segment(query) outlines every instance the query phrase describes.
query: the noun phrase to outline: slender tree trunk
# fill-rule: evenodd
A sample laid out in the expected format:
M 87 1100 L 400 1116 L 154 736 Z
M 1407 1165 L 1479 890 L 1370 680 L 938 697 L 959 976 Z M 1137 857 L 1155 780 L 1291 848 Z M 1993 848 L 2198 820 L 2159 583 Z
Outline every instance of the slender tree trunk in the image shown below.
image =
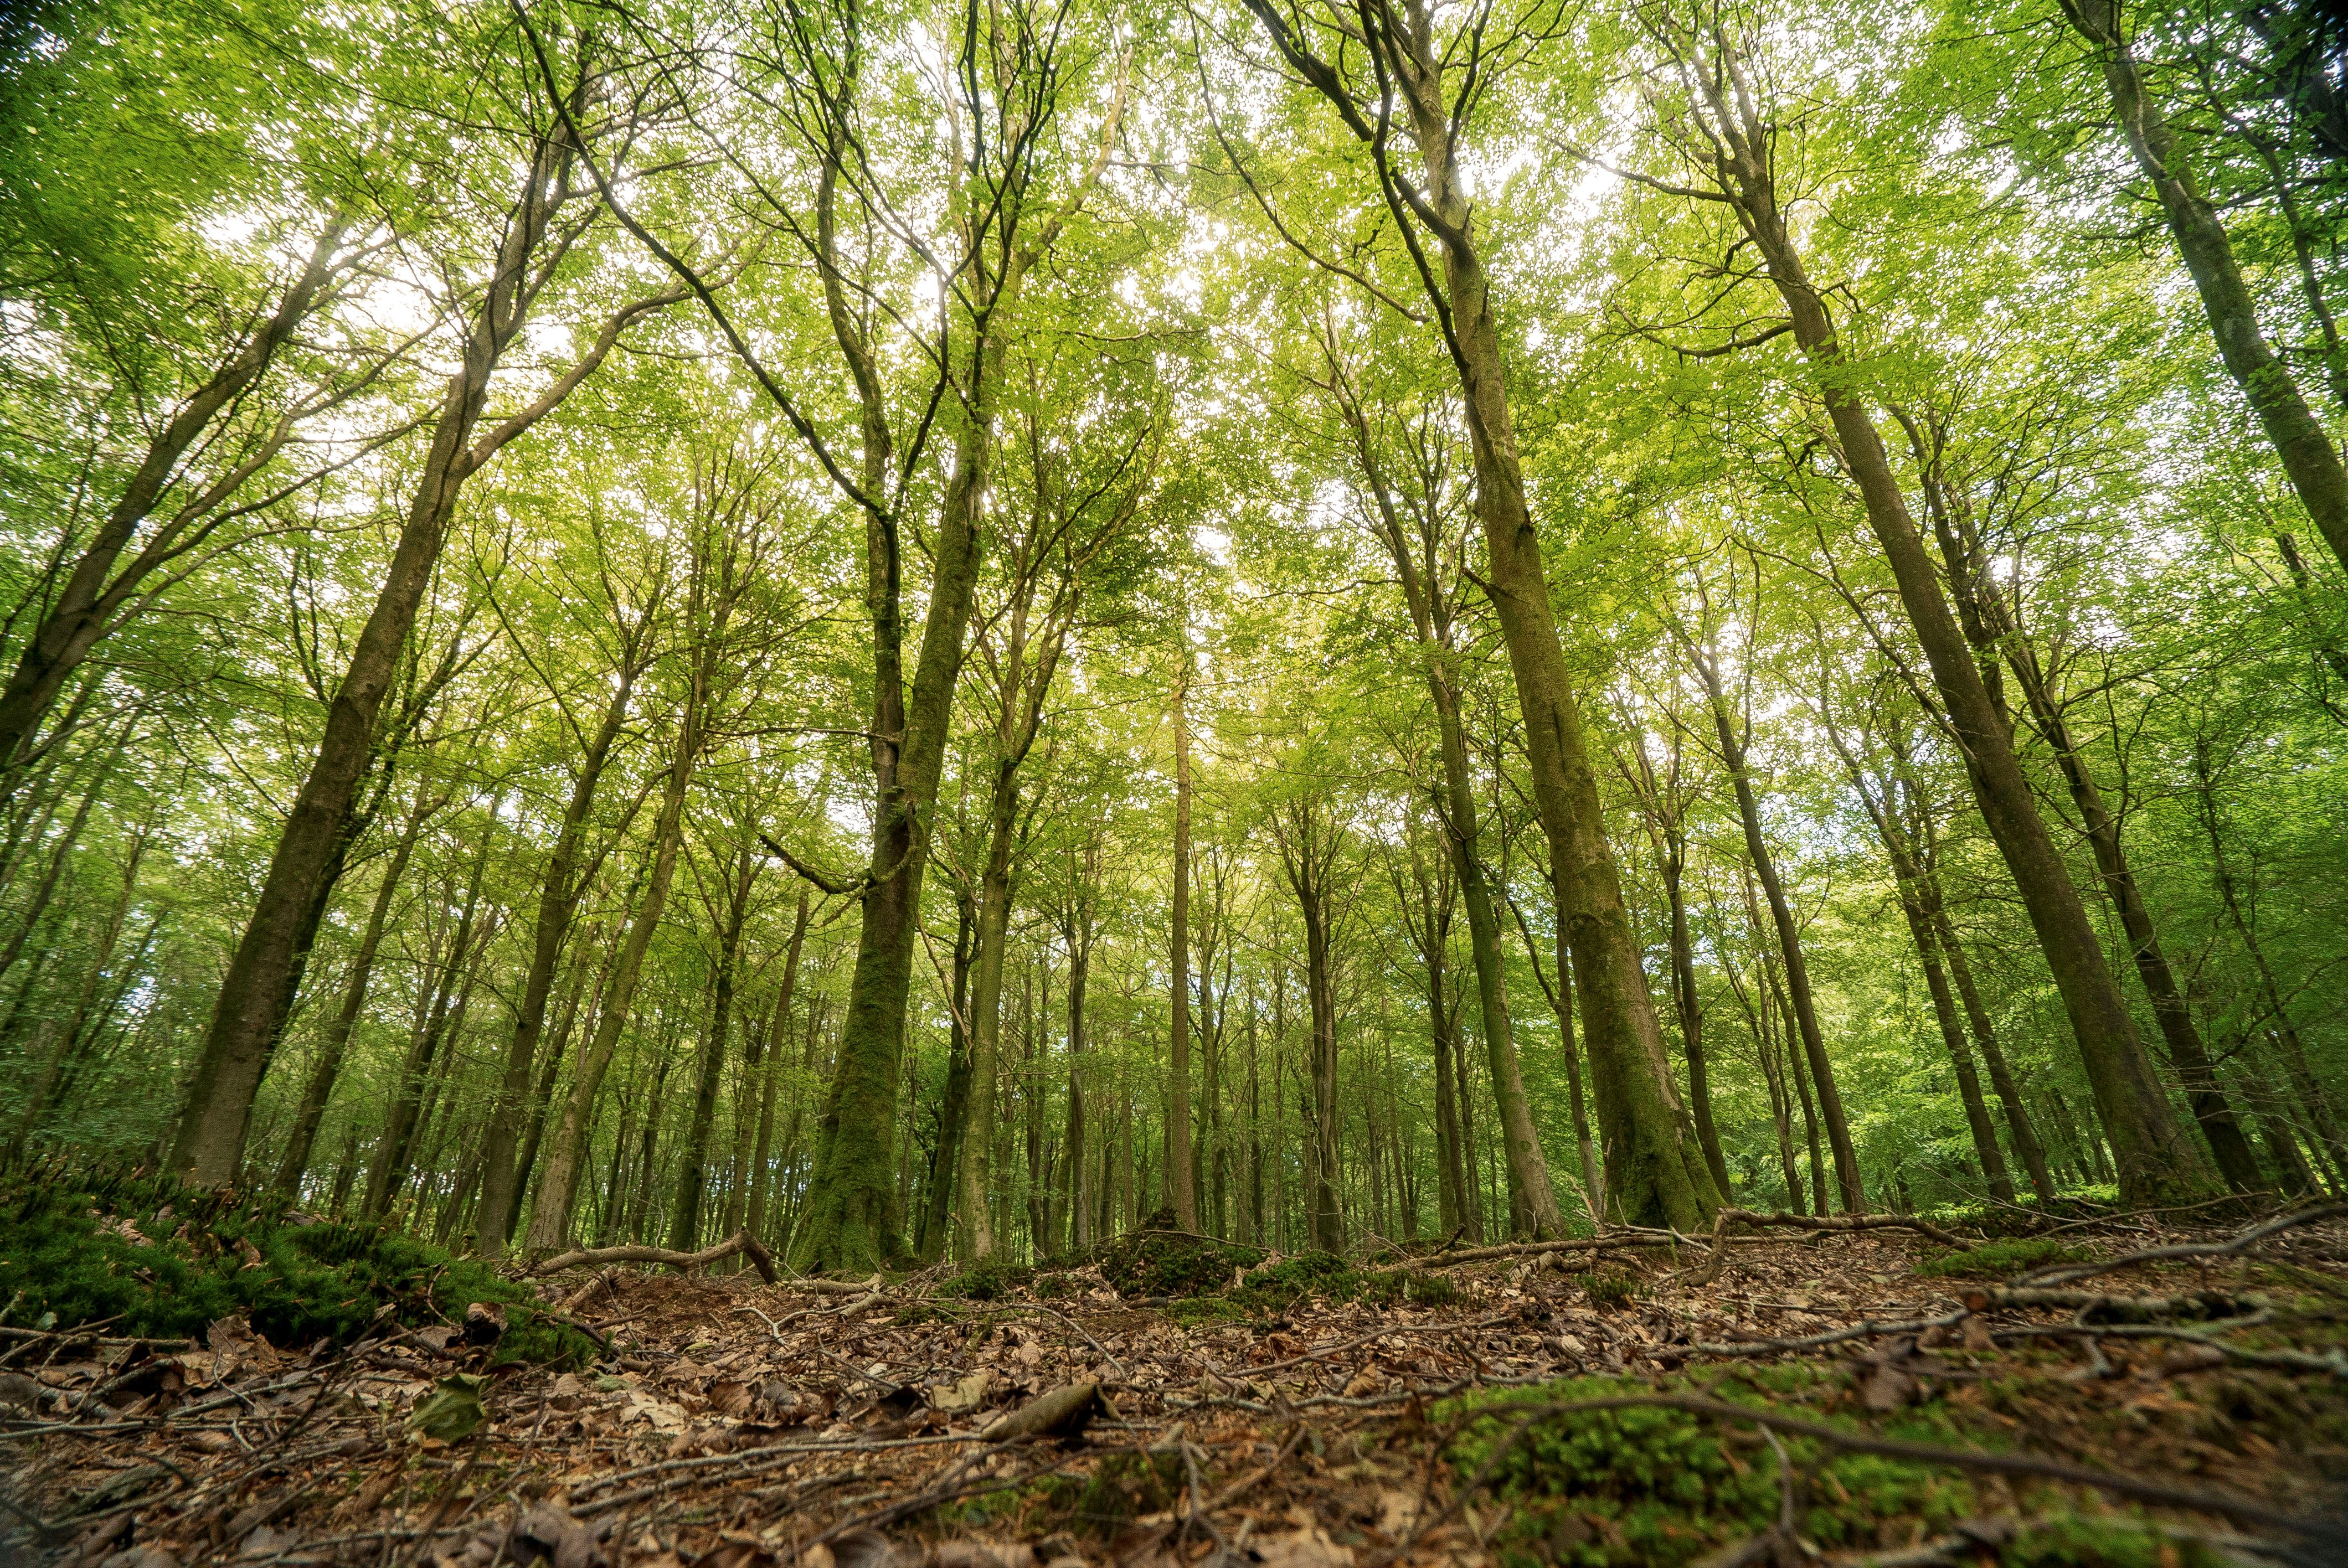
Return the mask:
M 734 1012 L 735 978 L 758 866 L 747 842 L 740 851 L 735 873 L 726 888 L 726 902 L 713 985 L 711 1022 L 700 1056 L 690 1129 L 683 1149 L 671 1216 L 670 1246 L 676 1251 L 697 1251 L 708 1182 L 709 1145 L 715 1134 L 716 1106 Z
M 2194 179 L 2189 158 L 2167 119 L 2151 102 L 2125 32 L 2118 0 L 2062 0 L 2064 14 L 2096 52 L 2117 121 L 2138 167 L 2150 181 L 2169 231 L 2199 294 L 2223 364 L 2260 421 L 2301 501 L 2342 564 L 2348 569 L 2348 470 L 2321 422 L 2313 415 L 2290 370 L 2276 355 L 2262 332 L 2225 228 Z
M 1722 757 L 1731 779 L 1747 854 L 1765 898 L 1782 960 L 1801 1048 L 1832 1153 L 1837 1186 L 1846 1214 L 1864 1214 L 1865 1201 L 1859 1165 L 1831 1063 L 1822 1040 L 1803 944 L 1764 832 L 1747 761 L 1746 739 L 1732 718 L 1715 659 L 1705 650 L 1694 659 L 1705 686 Z
M 1724 1202 L 1729 1198 L 1732 1184 L 1714 1117 L 1703 1035 L 1701 1002 L 1696 986 L 1692 939 L 1684 896 L 1685 843 L 1684 832 L 1675 821 L 1669 829 L 1672 848 L 1663 867 L 1670 917 L 1670 948 L 1673 979 L 1673 992 L 1689 1071 L 1689 1099 L 1700 1148 Z
M 407 1173 L 414 1132 L 423 1120 L 419 1099 L 427 1078 L 439 1064 L 438 1046 L 450 1036 L 459 992 L 467 989 L 481 952 L 474 938 L 483 879 L 498 836 L 497 816 L 501 796 L 491 801 L 480 851 L 476 856 L 445 968 L 423 1029 L 417 1033 L 394 1091 L 363 1208 L 365 1217 L 376 1220 L 386 1215 Z
M 501 1255 L 511 1233 L 520 1194 L 517 1126 L 530 1091 L 532 1070 L 561 955 L 589 878 L 581 871 L 587 825 L 604 768 L 627 721 L 635 680 L 640 671 L 638 642 L 649 634 L 642 626 L 624 644 L 616 680 L 600 724 L 585 746 L 541 884 L 530 969 L 526 973 L 482 1149 L 482 1191 L 476 1225 L 479 1248 L 489 1256 Z
M 1176 786 L 1169 948 L 1170 983 L 1169 1064 L 1167 1122 L 1167 1184 L 1178 1225 L 1187 1231 L 1199 1229 L 1191 1147 L 1189 983 L 1189 912 L 1191 840 L 1191 781 L 1187 699 L 1191 670 L 1187 627 L 1178 627 L 1179 668 L 1172 694 Z
M 2042 817 L 2003 720 L 1952 613 L 1873 420 L 1847 377 L 1841 348 L 1824 301 L 1807 276 L 1778 210 L 1768 142 L 1737 59 L 1720 62 L 1735 77 L 1737 108 L 1726 102 L 1727 87 L 1697 69 L 1716 149 L 1715 179 L 1753 241 L 1787 310 L 1796 341 L 1820 373 L 1820 394 L 1836 434 L 1842 466 L 1858 489 L 1962 748 L 1977 802 L 2017 886 L 2063 999 L 2099 1112 L 2117 1153 L 2124 1202 L 2144 1207 L 2194 1201 L 2206 1187 L 2189 1145 L 2184 1143 L 2068 869 Z M 1686 57 L 1701 51 L 1683 38 L 1673 41 Z
M 295 1195 L 308 1164 L 314 1139 L 335 1086 L 353 1034 L 364 1009 L 391 906 L 434 803 L 421 785 L 385 871 L 346 980 L 341 1005 L 329 1025 L 305 1085 L 293 1131 L 273 1182 L 276 1191 Z
M 746 1094 L 750 1078 L 759 1080 L 755 1143 L 745 1143 L 745 1133 L 737 1132 L 737 1152 L 747 1153 L 741 1163 L 740 1209 L 729 1203 L 725 1228 L 730 1233 L 738 1224 L 762 1238 L 766 1236 L 771 1184 L 769 1161 L 773 1144 L 777 1088 L 787 1043 L 810 903 L 809 890 L 800 887 L 771 1022 L 770 1039 L 765 1049 L 763 1072 L 754 1061 L 746 1074 Z
M 379 713 L 434 570 L 461 487 L 505 440 L 568 393 L 602 355 L 592 351 L 531 407 L 472 445 L 498 362 L 538 296 L 530 277 L 574 150 L 564 137 L 551 134 L 541 140 L 500 244 L 487 292 L 465 341 L 461 366 L 449 379 L 440 403 L 434 436 L 376 603 L 353 649 L 349 666 L 329 703 L 321 743 L 279 840 L 254 910 L 235 949 L 193 1075 L 190 1100 L 170 1157 L 170 1167 L 195 1181 L 216 1184 L 232 1179 L 240 1163 L 252 1102 L 280 1037 L 307 928 L 346 835 L 351 806 L 369 764 Z
M 596 1102 L 630 1012 L 646 952 L 661 918 L 678 853 L 685 799 L 702 743 L 700 706 L 705 696 L 697 687 L 688 697 L 654 829 L 646 886 L 620 950 L 594 1030 L 580 1060 L 569 1096 L 556 1126 L 525 1245 L 532 1252 L 554 1252 L 567 1245 L 577 1193 L 587 1155 Z
M 152 825 L 151 819 L 135 831 L 122 866 L 119 890 L 94 944 L 80 993 L 53 1050 L 47 1053 L 21 1112 L 8 1150 L 12 1161 L 36 1132 L 75 1061 L 138 890 L 138 878 Z
M 948 1071 L 940 1107 L 938 1133 L 915 1240 L 916 1257 L 922 1265 L 933 1264 L 944 1255 L 951 1231 L 954 1198 L 962 1164 L 961 1148 L 967 1132 L 971 1068 L 970 1043 L 966 1028 L 970 1015 L 970 981 L 976 957 L 977 901 L 966 888 L 956 891 L 957 924 L 949 1022 Z

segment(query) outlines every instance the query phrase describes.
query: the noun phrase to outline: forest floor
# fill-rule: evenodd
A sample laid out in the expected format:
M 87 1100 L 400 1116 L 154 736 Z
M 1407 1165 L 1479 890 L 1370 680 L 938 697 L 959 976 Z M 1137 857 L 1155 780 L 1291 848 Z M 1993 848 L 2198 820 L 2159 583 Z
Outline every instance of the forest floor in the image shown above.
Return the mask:
M 305 1351 L 272 1347 L 238 1318 L 214 1324 L 202 1346 L 17 1329 L 0 1348 L 0 1450 L 10 1476 L 0 1560 L 97 1568 L 164 1568 L 199 1563 L 594 1568 L 1383 1568 L 1396 1563 L 1977 1565 L 2348 1562 L 2348 1204 L 2243 1228 L 2122 1216 L 1963 1250 L 1908 1229 L 1828 1234 L 1761 1228 L 1718 1242 L 1633 1234 L 1551 1251 L 1252 1274 L 1194 1296 L 1120 1296 L 1116 1260 L 1072 1273 L 916 1276 L 860 1288 L 761 1284 L 756 1276 L 573 1271 L 539 1287 L 600 1341 L 600 1358 L 571 1370 L 490 1359 L 495 1323 L 411 1328 Z M 1164 1235 L 1151 1244 L 1220 1273 L 1215 1245 Z

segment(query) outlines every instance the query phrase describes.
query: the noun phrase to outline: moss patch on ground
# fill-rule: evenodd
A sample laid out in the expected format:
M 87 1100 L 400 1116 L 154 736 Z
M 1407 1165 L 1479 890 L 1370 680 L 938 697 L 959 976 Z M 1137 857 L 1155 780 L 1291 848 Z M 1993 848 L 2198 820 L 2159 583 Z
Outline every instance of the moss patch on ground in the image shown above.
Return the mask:
M 0 1180 L 0 1298 L 14 1323 L 70 1327 L 104 1321 L 109 1333 L 201 1339 L 211 1324 L 242 1313 L 255 1330 L 279 1347 L 351 1339 L 381 1318 L 413 1327 L 463 1323 L 467 1307 L 479 1301 L 505 1307 L 509 1324 L 498 1358 L 582 1362 L 593 1346 L 575 1331 L 539 1319 L 536 1294 L 483 1265 L 403 1235 L 359 1225 L 321 1222 L 295 1213 L 283 1197 L 188 1185 L 171 1178 L 141 1173 L 70 1172 L 46 1167 Z
M 2085 1255 L 2045 1238 L 2016 1238 L 1993 1241 L 1972 1248 L 1941 1255 L 1916 1265 L 1913 1272 L 1920 1276 L 1935 1277 L 1974 1276 L 2003 1277 L 2049 1265 L 2082 1261 Z

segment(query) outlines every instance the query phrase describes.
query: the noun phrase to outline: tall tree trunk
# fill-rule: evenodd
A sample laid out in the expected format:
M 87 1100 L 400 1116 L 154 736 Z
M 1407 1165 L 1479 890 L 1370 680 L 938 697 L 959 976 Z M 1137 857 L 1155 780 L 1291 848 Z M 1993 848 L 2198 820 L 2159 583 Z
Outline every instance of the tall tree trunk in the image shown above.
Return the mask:
M 933 1150 L 914 1243 L 917 1262 L 932 1265 L 944 1255 L 950 1236 L 954 1197 L 960 1177 L 962 1143 L 967 1132 L 971 1066 L 968 1022 L 970 1016 L 970 980 L 975 960 L 978 902 L 967 887 L 956 888 L 957 926 L 949 1012 L 948 1070 L 939 1111 L 937 1141 Z
M 431 443 L 379 593 L 330 702 L 321 743 L 279 839 L 256 905 L 231 960 L 192 1078 L 190 1100 L 169 1160 L 172 1169 L 201 1183 L 231 1180 L 241 1160 L 252 1103 L 279 1040 L 307 934 L 347 835 L 351 807 L 372 757 L 379 713 L 435 569 L 461 488 L 503 446 L 560 404 L 599 364 L 631 321 L 682 297 L 682 290 L 630 304 L 610 319 L 592 346 L 531 404 L 474 441 L 498 360 L 522 325 L 562 247 L 549 260 L 541 252 L 574 153 L 565 130 L 541 135 L 503 235 L 484 297 L 465 340 L 461 364 L 443 392 Z
M 1978 1075 L 1925 900 L 1923 872 L 1890 788 L 1877 789 L 1844 740 L 1832 714 L 1830 692 L 1821 692 L 1818 709 L 1828 736 L 1883 843 L 1894 874 L 1896 895 L 1910 929 L 1944 1042 L 1954 1068 L 1969 1130 L 1984 1178 L 1994 1200 L 2012 1205 L 2016 1195 L 1982 1092 Z M 1918 801 L 1917 810 L 1929 810 L 1929 803 Z
M 776 1094 L 797 987 L 810 901 L 808 889 L 800 887 L 771 1022 L 771 1038 L 766 1048 L 763 1073 L 754 1061 L 745 1078 L 760 1079 L 755 1143 L 748 1146 L 740 1184 L 742 1205 L 738 1211 L 730 1204 L 725 1225 L 729 1234 L 739 1224 L 762 1238 L 766 1237 L 771 1184 L 769 1161 L 773 1147 Z M 737 1149 L 742 1149 L 742 1134 L 737 1132 Z
M 548 1153 L 525 1244 L 530 1252 L 552 1252 L 566 1246 L 598 1096 L 628 1018 L 646 953 L 661 918 L 678 854 L 686 796 L 702 744 L 705 663 L 697 659 L 694 690 L 688 694 L 653 835 L 650 868 L 643 895 L 621 948 L 592 1036 L 580 1060 Z
M 2226 1183 L 2238 1193 L 2258 1190 L 2262 1183 L 2258 1162 L 2230 1106 L 2183 991 L 2174 976 L 2122 842 L 2119 820 L 2111 812 L 2032 642 L 1990 570 L 1986 554 L 1959 492 L 1947 482 L 1928 432 L 1911 416 L 1899 413 L 1924 480 L 1921 492 L 1946 565 L 1961 626 L 1985 664 L 2002 657 L 2022 688 L 2032 723 L 2051 751 L 2077 809 L 2104 886 L 2120 919 L 2133 961 L 2195 1118 Z M 1894 758 L 1903 776 L 1912 772 L 1903 739 L 1893 736 Z M 2002 685 L 1992 701 L 2002 702 Z
M 363 1208 L 366 1219 L 384 1218 L 407 1173 L 413 1134 L 422 1120 L 421 1096 L 428 1076 L 439 1066 L 438 1046 L 448 1037 L 459 993 L 469 989 L 469 979 L 481 952 L 474 938 L 483 880 L 498 835 L 498 813 L 502 794 L 491 800 L 479 852 L 475 857 L 447 961 L 422 1029 L 414 1036 L 408 1057 L 396 1083 Z
M 2348 1143 L 2320 1081 L 2314 1075 L 2274 970 L 2244 908 L 2219 827 L 2215 779 L 2204 737 L 2196 736 L 2195 753 L 2198 806 L 2212 852 L 2213 877 L 2224 908 L 2253 964 L 2267 1020 L 2324 1154 L 2337 1175 L 2348 1179 Z
M 1684 833 L 1675 819 L 1669 831 L 1670 852 L 1663 863 L 1670 916 L 1670 949 L 1673 979 L 1673 992 L 1689 1071 L 1689 1099 L 1700 1147 L 1724 1202 L 1729 1199 L 1732 1184 L 1714 1118 L 1703 1036 L 1701 1001 L 1696 987 L 1692 941 L 1684 888 L 1686 853 Z
M 615 683 L 597 728 L 585 745 L 541 883 L 532 950 L 489 1117 L 481 1155 L 482 1191 L 476 1219 L 477 1245 L 485 1256 L 501 1255 L 512 1231 L 520 1193 L 517 1130 L 529 1092 L 539 1043 L 562 952 L 591 876 L 582 867 L 587 824 L 605 766 L 625 725 L 649 629 L 640 625 L 624 632 Z
M 1178 1225 L 1184 1230 L 1199 1230 L 1191 1145 L 1189 984 L 1189 914 L 1191 838 L 1191 778 L 1187 700 L 1191 672 L 1187 625 L 1177 625 L 1179 666 L 1172 695 L 1176 794 L 1172 862 L 1172 907 L 1169 929 L 1170 1006 L 1167 1128 L 1167 1184 Z
M 1333 342 L 1327 354 L 1361 463 L 1376 502 L 1382 536 L 1400 576 L 1438 727 L 1444 773 L 1438 815 L 1446 848 L 1468 917 L 1480 1018 L 1504 1139 L 1513 1211 L 1520 1209 L 1527 1231 L 1537 1240 L 1563 1236 L 1564 1224 L 1524 1087 L 1506 994 L 1499 927 L 1479 852 L 1478 815 L 1468 761 L 1454 655 L 1453 598 L 1438 577 L 1437 507 L 1427 497 L 1413 508 L 1419 521 L 1416 540 L 1405 526 L 1365 416 L 1354 400 Z
M 153 824 L 151 817 L 133 833 L 121 872 L 119 892 L 98 934 L 77 1002 L 36 1076 L 9 1142 L 8 1153 L 12 1162 L 36 1132 L 73 1065 L 138 891 L 138 876 Z
M 2194 179 L 2189 156 L 2166 118 L 2151 102 L 2124 28 L 2119 0 L 2061 0 L 2065 15 L 2095 50 L 2118 123 L 2140 170 L 2148 177 L 2177 248 L 2196 284 L 2223 364 L 2260 421 L 2301 501 L 2342 564 L 2348 569 L 2348 470 L 2321 422 L 2313 415 L 2290 370 L 2276 355 L 2262 332 L 2225 228 Z
M 1705 57 L 1710 46 L 1680 36 L 1669 42 L 1686 59 L 1704 97 L 1693 106 L 1709 118 L 1714 179 L 1755 244 L 1788 313 L 1795 340 L 1819 372 L 1819 392 L 1838 439 L 1841 465 L 1858 489 L 1962 748 L 1976 799 L 2016 885 L 2061 995 L 2104 1125 L 2118 1156 L 2123 1200 L 2134 1206 L 2157 1206 L 2196 1200 L 2207 1186 L 2197 1161 L 2183 1140 L 2066 866 L 2042 817 L 2004 724 L 1948 604 L 1872 418 L 1849 380 L 1842 351 L 1823 298 L 1808 280 L 1778 208 L 1768 133 L 1736 56 Z
M 746 841 L 728 886 L 713 990 L 711 1021 L 700 1057 L 690 1128 L 682 1153 L 671 1219 L 670 1247 L 680 1252 L 698 1249 L 709 1164 L 709 1145 L 715 1132 L 716 1107 L 734 1010 L 736 972 L 759 866 Z
M 1765 898 L 1781 958 L 1801 1048 L 1832 1153 L 1835 1179 L 1845 1213 L 1864 1214 L 1865 1200 L 1859 1165 L 1831 1063 L 1824 1045 L 1799 931 L 1763 830 L 1747 760 L 1748 728 L 1742 733 L 1731 713 L 1715 660 L 1709 649 L 1699 649 L 1694 660 L 1704 685 L 1723 761 L 1731 779 L 1747 854 Z
M 319 1047 L 273 1185 L 281 1194 L 296 1194 L 356 1025 L 364 1011 L 375 964 L 392 905 L 428 815 L 438 804 L 420 785 L 383 876 L 345 984 L 342 1001 Z
M 1438 51 L 1437 30 L 1426 0 L 1404 0 L 1404 26 L 1382 27 L 1365 43 L 1375 57 L 1383 102 L 1364 102 L 1271 0 L 1247 2 L 1288 63 L 1336 108 L 1349 131 L 1372 152 L 1381 197 L 1411 245 L 1459 382 L 1488 558 L 1485 587 L 1499 622 L 1522 712 L 1531 785 L 1557 884 L 1565 897 L 1613 1203 L 1625 1218 L 1693 1227 L 1708 1216 L 1719 1200 L 1699 1153 L 1684 1146 L 1678 1102 L 1603 822 L 1570 672 L 1563 657 L 1536 529 L 1527 503 L 1508 398 L 1506 361 L 1455 144 L 1455 114 L 1474 98 L 1471 87 L 1445 83 L 1446 68 L 1469 68 Z M 1397 98 L 1407 116 L 1423 177 L 1414 179 L 1391 160 L 1388 116 Z M 1439 280 L 1419 237 L 1432 234 L 1441 253 Z

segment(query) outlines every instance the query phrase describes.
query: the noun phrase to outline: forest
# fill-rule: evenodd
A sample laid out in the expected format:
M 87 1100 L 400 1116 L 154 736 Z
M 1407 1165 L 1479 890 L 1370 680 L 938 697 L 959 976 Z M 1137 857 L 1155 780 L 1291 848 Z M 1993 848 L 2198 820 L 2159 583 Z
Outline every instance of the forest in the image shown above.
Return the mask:
M 1715 1238 L 1748 1215 L 1882 1238 L 2120 1214 L 2252 1216 L 2348 1196 L 2348 26 L 2283 0 L 40 0 L 0 15 L 0 1182 L 164 1181 L 515 1274 L 582 1248 L 694 1255 L 737 1235 L 795 1279 L 1028 1278 L 1147 1235 L 1350 1261 Z

